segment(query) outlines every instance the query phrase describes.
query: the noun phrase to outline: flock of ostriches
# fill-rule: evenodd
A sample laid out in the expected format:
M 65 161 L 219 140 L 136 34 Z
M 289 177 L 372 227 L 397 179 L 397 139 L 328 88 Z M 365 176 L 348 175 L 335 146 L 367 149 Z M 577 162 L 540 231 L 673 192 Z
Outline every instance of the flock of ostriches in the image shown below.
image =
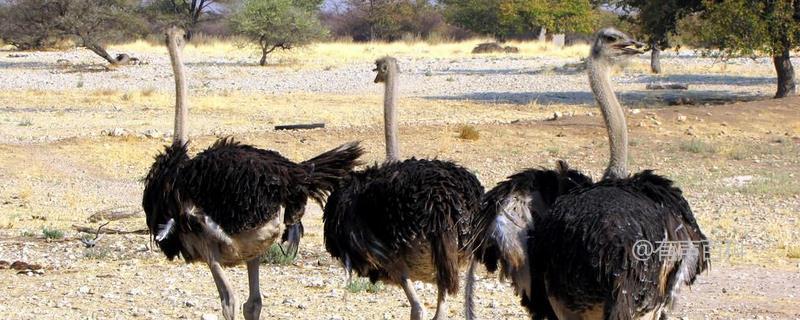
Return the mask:
M 447 319 L 447 296 L 457 293 L 460 286 L 459 269 L 467 264 L 465 317 L 473 319 L 474 270 L 480 265 L 510 281 L 532 319 L 665 319 L 680 287 L 693 284 L 696 276 L 708 267 L 702 250 L 690 250 L 676 257 L 636 256 L 634 245 L 641 240 L 656 243 L 675 241 L 702 243 L 706 240 L 680 190 L 671 181 L 648 170 L 630 175 L 627 166 L 627 131 L 625 115 L 609 83 L 609 68 L 626 57 L 642 53 L 642 44 L 610 27 L 596 33 L 587 62 L 590 86 L 602 111 L 608 132 L 611 158 L 603 178 L 598 182 L 559 161 L 555 170 L 530 169 L 514 174 L 486 193 L 478 178 L 466 168 L 448 161 L 399 157 L 395 108 L 399 71 L 396 59 L 386 57 L 376 61 L 376 82 L 385 84 L 386 162 L 355 170 L 364 151 L 357 142 L 345 144 L 298 164 L 274 152 L 223 138 L 193 157 L 188 154 L 186 84 L 181 55 L 184 31 L 173 27 L 167 31 L 167 42 L 176 82 L 175 130 L 173 143 L 157 156 L 148 174 L 142 202 L 154 242 L 169 259 L 180 256 L 188 262 L 203 262 L 209 266 L 220 297 L 224 319 L 234 319 L 237 302 L 222 267 L 246 264 L 250 294 L 243 306 L 244 319 L 259 319 L 262 306 L 258 270 L 261 255 L 280 237 L 289 252 L 296 253 L 303 233 L 302 219 L 308 197 L 324 206 L 324 240 L 326 250 L 343 264 L 348 273 L 401 286 L 410 302 L 412 320 L 421 320 L 427 316 L 411 281 L 434 282 L 439 290 L 435 320 Z

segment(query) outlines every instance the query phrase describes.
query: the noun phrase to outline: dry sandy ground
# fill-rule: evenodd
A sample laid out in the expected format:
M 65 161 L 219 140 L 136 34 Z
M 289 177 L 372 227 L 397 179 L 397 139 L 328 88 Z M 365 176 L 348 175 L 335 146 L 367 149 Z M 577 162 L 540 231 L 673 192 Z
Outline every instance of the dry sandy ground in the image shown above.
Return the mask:
M 138 208 L 141 197 L 141 179 L 165 141 L 164 137 L 148 138 L 139 134 L 148 129 L 169 132 L 169 96 L 158 93 L 122 98 L 120 91 L 109 95 L 67 89 L 60 91 L 8 91 L 0 95 L 0 260 L 33 262 L 45 267 L 42 275 L 19 274 L 6 268 L 0 271 L 0 319 L 197 319 L 204 314 L 219 314 L 219 302 L 209 273 L 204 266 L 165 261 L 144 235 L 106 235 L 95 248 L 85 249 L 72 225 L 97 227 L 101 222 L 86 221 L 91 214 L 107 208 Z M 719 244 L 710 270 L 698 278 L 696 285 L 686 289 L 673 315 L 690 319 L 800 319 L 800 271 L 800 98 L 716 106 L 670 107 L 629 111 L 632 169 L 651 168 L 673 179 L 683 188 L 705 233 L 715 242 L 728 241 L 734 250 L 727 255 Z M 436 157 L 457 161 L 474 171 L 488 188 L 515 171 L 527 167 L 552 167 L 556 159 L 565 159 L 573 166 L 598 177 L 607 158 L 607 144 L 601 118 L 594 109 L 583 105 L 547 107 L 533 104 L 493 103 L 416 98 L 403 101 L 401 139 L 403 156 Z M 191 120 L 192 152 L 197 152 L 221 135 L 234 134 L 236 139 L 278 151 L 298 161 L 347 141 L 362 140 L 369 153 L 365 157 L 369 163 L 383 158 L 379 98 L 373 95 L 235 94 L 196 97 Z M 321 218 L 318 207 L 306 216 L 307 235 L 301 245 L 301 256 L 293 265 L 264 265 L 261 275 L 265 319 L 405 319 L 410 311 L 400 288 L 384 287 L 376 293 L 345 290 L 343 269 L 325 253 L 321 235 Z M 489 275 L 481 274 L 477 303 L 480 316 L 520 320 L 526 316 L 508 286 Z M 274 123 L 319 121 L 320 117 L 333 125 L 326 129 L 296 132 L 277 132 L 269 129 Z M 246 299 L 246 276 L 243 267 L 229 269 L 240 303 Z M 143 216 L 112 222 L 107 227 L 131 231 L 145 228 Z M 480 132 L 479 140 L 461 140 L 457 129 L 469 122 Z M 432 317 L 435 299 L 433 286 L 418 284 Z M 100 136 L 100 130 L 121 126 L 133 134 L 118 137 Z M 454 319 L 463 318 L 460 295 L 452 300 L 449 312 Z M 576 115 L 545 122 L 555 110 Z M 44 239 L 53 230 L 63 231 L 64 239 Z

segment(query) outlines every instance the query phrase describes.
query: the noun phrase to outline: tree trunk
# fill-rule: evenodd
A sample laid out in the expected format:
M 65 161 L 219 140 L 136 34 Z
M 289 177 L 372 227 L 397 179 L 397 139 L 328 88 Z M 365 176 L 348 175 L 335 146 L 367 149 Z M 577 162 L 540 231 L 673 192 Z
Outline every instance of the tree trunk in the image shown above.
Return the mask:
M 95 44 L 86 44 L 86 48 L 104 59 L 111 64 L 116 64 L 117 60 L 108 53 L 102 46 Z
M 782 54 L 773 56 L 774 65 L 777 72 L 778 80 L 778 87 L 774 98 L 781 98 L 796 94 L 796 85 L 794 77 L 794 69 L 790 59 L 790 48 L 785 47 Z
M 262 55 L 259 64 L 261 66 L 265 66 L 267 60 L 266 60 L 268 52 L 269 51 L 265 48 L 267 47 L 262 47 Z
M 657 44 L 653 44 L 651 47 L 651 62 L 650 64 L 652 73 L 659 74 L 661 73 L 660 55 L 661 51 Z

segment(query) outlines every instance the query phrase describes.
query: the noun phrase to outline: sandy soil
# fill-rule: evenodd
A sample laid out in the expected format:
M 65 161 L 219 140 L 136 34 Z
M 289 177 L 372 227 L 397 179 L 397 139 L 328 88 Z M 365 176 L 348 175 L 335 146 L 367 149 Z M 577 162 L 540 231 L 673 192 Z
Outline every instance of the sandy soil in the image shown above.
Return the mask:
M 138 208 L 142 190 L 140 180 L 166 139 L 162 136 L 148 138 L 140 133 L 154 127 L 162 133 L 169 132 L 169 98 L 158 94 L 126 100 L 99 94 L 83 105 L 80 91 L 14 91 L 0 95 L 0 214 L 0 260 L 33 262 L 44 267 L 43 274 L 21 274 L 9 269 L 0 269 L 0 319 L 197 319 L 204 314 L 219 314 L 219 303 L 210 275 L 205 266 L 168 262 L 150 246 L 147 235 L 107 235 L 89 250 L 78 239 L 87 235 L 73 230 L 72 225 L 95 227 L 102 223 L 87 220 L 93 213 L 110 208 Z M 800 133 L 799 98 L 710 106 L 685 106 L 629 110 L 632 169 L 652 168 L 674 179 L 684 190 L 705 233 L 715 242 L 727 241 L 737 248 L 733 255 L 715 255 L 711 268 L 693 287 L 685 289 L 673 316 L 689 319 L 800 319 L 800 270 Z M 607 159 L 607 146 L 601 119 L 589 105 L 547 107 L 523 103 L 488 103 L 483 101 L 433 100 L 418 97 L 403 103 L 401 141 L 403 156 L 436 157 L 458 161 L 475 172 L 488 189 L 514 171 L 527 167 L 552 166 L 557 159 L 566 159 L 571 165 L 597 177 Z M 341 101 L 325 105 L 324 97 L 301 95 L 268 95 L 256 100 L 251 92 L 209 97 L 192 115 L 192 152 L 197 152 L 221 135 L 235 133 L 236 139 L 278 151 L 292 159 L 301 160 L 346 141 L 363 140 L 369 162 L 382 160 L 382 138 L 378 106 L 363 107 L 380 102 L 373 94 L 336 95 Z M 342 267 L 328 256 L 321 241 L 321 214 L 316 207 L 303 219 L 308 231 L 301 245 L 301 257 L 291 265 L 264 264 L 261 275 L 265 319 L 406 319 L 410 310 L 400 288 L 384 287 L 375 293 L 346 290 Z M 477 292 L 478 314 L 503 319 L 522 319 L 526 316 L 508 285 L 482 273 Z M 275 132 L 266 124 L 246 124 L 254 119 L 278 118 L 267 123 L 316 121 L 322 112 L 343 112 L 348 116 L 327 118 L 336 123 L 327 129 L 295 132 Z M 243 267 L 228 269 L 241 303 L 246 299 L 246 275 Z M 144 218 L 140 216 L 112 222 L 106 227 L 129 231 L 144 229 Z M 471 123 L 481 134 L 476 141 L 460 140 L 457 131 L 464 123 Z M 417 284 L 431 315 L 435 304 L 435 291 L 432 285 Z M 122 126 L 133 133 L 115 137 L 99 135 L 99 130 Z M 463 317 L 460 295 L 450 303 L 450 315 L 456 319 Z M 556 109 L 564 112 L 558 120 L 546 121 Z M 63 231 L 63 238 L 53 235 L 53 230 Z M 423 116 L 437 121 L 414 121 Z M 30 125 L 19 124 L 29 118 Z

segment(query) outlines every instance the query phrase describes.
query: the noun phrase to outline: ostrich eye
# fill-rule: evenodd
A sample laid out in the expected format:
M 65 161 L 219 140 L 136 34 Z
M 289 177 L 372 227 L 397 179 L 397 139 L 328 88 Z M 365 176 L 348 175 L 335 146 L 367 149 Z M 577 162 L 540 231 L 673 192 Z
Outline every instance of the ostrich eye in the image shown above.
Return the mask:
M 606 35 L 605 38 L 606 41 L 608 41 L 612 42 L 617 40 L 616 36 L 610 35 Z

